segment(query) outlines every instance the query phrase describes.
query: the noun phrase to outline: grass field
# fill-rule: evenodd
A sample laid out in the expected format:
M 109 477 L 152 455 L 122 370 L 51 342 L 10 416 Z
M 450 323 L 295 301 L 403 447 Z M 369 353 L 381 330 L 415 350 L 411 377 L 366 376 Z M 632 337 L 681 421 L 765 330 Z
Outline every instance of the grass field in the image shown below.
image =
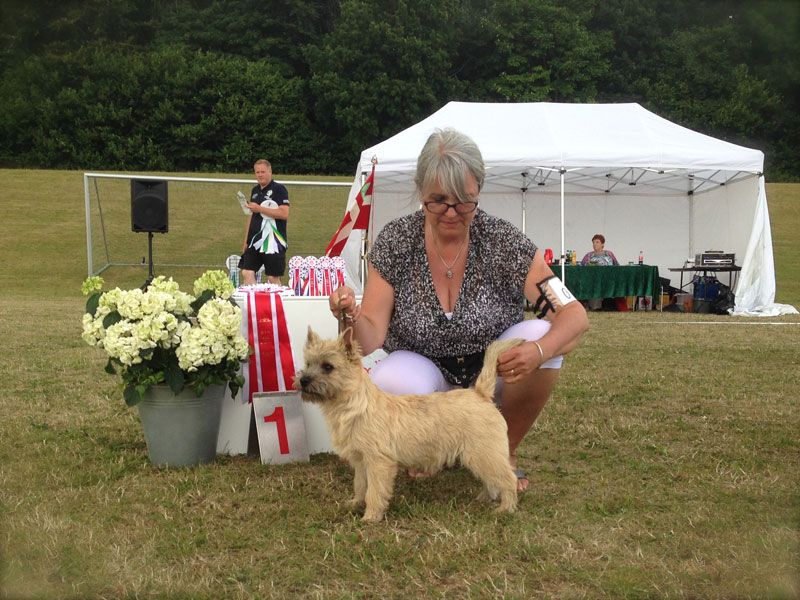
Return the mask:
M 0 598 L 688 598 L 800 598 L 800 410 L 797 389 L 800 361 L 799 316 L 764 319 L 650 312 L 590 314 L 591 329 L 567 360 L 553 398 L 520 449 L 520 463 L 533 481 L 516 514 L 500 516 L 474 499 L 479 487 L 470 474 L 457 469 L 418 483 L 401 476 L 385 523 L 365 526 L 344 504 L 350 493 L 351 471 L 333 455 L 315 455 L 309 464 L 265 467 L 256 456 L 219 457 L 214 464 L 179 471 L 151 468 L 137 414 L 124 406 L 116 379 L 103 373 L 104 356 L 83 343 L 79 332 L 84 303 L 79 290 L 87 269 L 82 175 L 75 171 L 0 171 L 4 222 L 0 248 L 7 260 L 0 274 L 0 339 L 4 339 L 0 375 L 2 417 L 0 453 Z M 800 306 L 800 273 L 796 258 L 800 184 L 768 185 L 779 302 Z M 316 192 L 292 206 L 293 218 L 309 224 L 290 233 L 299 254 L 320 253 L 342 216 L 344 195 Z M 214 239 L 183 231 L 180 219 L 155 248 L 164 253 L 172 236 L 199 256 L 213 246 L 240 248 L 244 221 L 231 224 L 214 222 Z M 142 285 L 147 268 L 112 268 L 103 274 L 110 285 Z M 189 268 L 170 273 L 184 285 L 197 275 Z

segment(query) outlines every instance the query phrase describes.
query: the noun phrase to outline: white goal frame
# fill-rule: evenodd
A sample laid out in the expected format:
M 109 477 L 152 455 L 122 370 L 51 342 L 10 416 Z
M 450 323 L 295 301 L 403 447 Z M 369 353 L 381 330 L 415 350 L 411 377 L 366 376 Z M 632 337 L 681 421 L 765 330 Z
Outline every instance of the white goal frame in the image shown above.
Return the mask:
M 253 179 L 238 179 L 195 177 L 186 177 L 165 175 L 135 174 L 113 174 L 105 173 L 83 172 L 84 188 L 88 274 L 89 278 L 98 274 L 113 266 L 142 266 L 141 263 L 111 263 L 105 236 L 105 228 L 102 215 L 102 205 L 99 198 L 99 192 L 96 188 L 105 252 L 105 264 L 95 271 L 93 265 L 91 206 L 90 180 L 107 179 L 192 182 L 199 183 L 223 183 L 256 185 L 257 181 Z M 281 185 L 289 186 L 352 187 L 352 182 L 296 181 L 286 181 L 280 180 Z M 176 264 L 160 263 L 159 266 L 180 267 L 224 267 L 224 265 Z

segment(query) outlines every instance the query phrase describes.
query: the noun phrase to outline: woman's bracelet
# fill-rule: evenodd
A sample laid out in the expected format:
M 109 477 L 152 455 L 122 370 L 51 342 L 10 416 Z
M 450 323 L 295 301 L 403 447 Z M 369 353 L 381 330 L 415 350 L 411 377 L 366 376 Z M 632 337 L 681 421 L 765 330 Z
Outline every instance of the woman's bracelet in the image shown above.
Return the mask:
M 536 345 L 539 350 L 541 357 L 542 364 L 544 361 L 545 363 L 545 356 L 542 348 L 538 342 L 539 341 L 534 341 L 532 342 Z

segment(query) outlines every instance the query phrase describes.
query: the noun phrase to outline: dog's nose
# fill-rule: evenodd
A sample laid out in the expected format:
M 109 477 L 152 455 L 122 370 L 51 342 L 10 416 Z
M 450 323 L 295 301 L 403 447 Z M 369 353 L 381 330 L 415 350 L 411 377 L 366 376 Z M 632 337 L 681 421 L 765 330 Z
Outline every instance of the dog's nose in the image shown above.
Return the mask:
M 311 377 L 307 376 L 304 376 L 300 378 L 300 383 L 303 388 L 307 387 L 311 382 L 312 381 Z

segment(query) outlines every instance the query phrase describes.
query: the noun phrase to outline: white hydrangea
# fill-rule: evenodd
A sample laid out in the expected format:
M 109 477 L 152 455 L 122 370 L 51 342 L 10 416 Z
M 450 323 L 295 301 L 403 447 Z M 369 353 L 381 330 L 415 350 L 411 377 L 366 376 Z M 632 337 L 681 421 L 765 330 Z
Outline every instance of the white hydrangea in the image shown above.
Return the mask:
M 171 294 L 175 302 L 174 307 L 169 310 L 177 315 L 190 315 L 194 312 L 190 305 L 194 298 L 190 295 L 180 291 Z
M 141 319 L 144 315 L 142 308 L 142 299 L 145 293 L 140 289 L 137 288 L 132 290 L 123 291 L 117 303 L 117 310 L 124 319 Z
M 118 287 L 101 294 L 98 305 L 101 307 L 108 307 L 110 312 L 116 311 L 119 303 L 124 293 L 125 292 Z
M 206 272 L 194 282 L 193 288 L 195 296 L 200 297 L 205 290 L 212 290 L 216 298 L 228 299 L 234 293 L 235 289 L 228 277 L 222 270 L 211 270 Z
M 88 345 L 102 348 L 106 332 L 103 326 L 103 320 L 112 310 L 106 306 L 98 306 L 94 317 L 88 313 L 84 313 L 83 318 L 83 327 L 82 338 Z
M 106 350 L 110 356 L 116 358 L 124 365 L 128 366 L 141 363 L 142 359 L 139 353 L 143 350 L 154 348 L 156 343 L 148 338 L 139 337 L 137 329 L 137 323 L 124 319 L 112 325 L 106 331 L 106 335 L 103 343 Z
M 197 316 L 198 321 L 202 327 L 221 334 L 227 337 L 230 337 L 238 334 L 240 330 L 242 319 L 241 310 L 236 306 L 225 300 L 217 299 L 212 299 L 205 303 L 200 309 Z
M 82 337 L 87 344 L 105 349 L 108 355 L 128 367 L 144 362 L 141 353 L 157 348 L 174 351 L 181 369 L 186 372 L 196 371 L 206 365 L 218 365 L 229 359 L 239 361 L 247 360 L 250 349 L 246 340 L 240 333 L 243 313 L 237 306 L 227 300 L 235 290 L 223 271 L 209 271 L 195 283 L 195 293 L 199 296 L 207 289 L 212 289 L 217 297 L 206 302 L 195 318 L 191 304 L 196 298 L 179 290 L 177 283 L 162 276 L 155 278 L 144 292 L 140 289 L 126 290 L 116 288 L 101 295 L 94 315 L 83 314 Z M 122 319 L 106 328 L 102 327 L 104 319 L 111 313 L 118 313 Z M 96 289 L 101 282 L 87 280 L 83 286 L 87 289 Z M 165 367 L 153 364 L 156 369 Z
M 230 343 L 228 358 L 241 361 L 246 359 L 249 356 L 250 348 L 248 343 L 242 335 L 236 335 L 229 341 Z
M 159 345 L 163 348 L 168 348 L 178 326 L 178 319 L 173 315 L 163 311 L 155 315 L 150 315 L 146 316 L 141 320 L 135 322 L 135 335 L 143 341 L 153 342 L 153 346 Z
M 174 303 L 174 299 L 168 293 L 148 290 L 143 293 L 140 300 L 141 312 L 143 316 L 155 315 L 169 309 L 166 305 Z
M 147 294 L 154 294 L 153 301 L 157 299 L 163 302 L 163 309 L 178 315 L 188 315 L 193 312 L 190 305 L 194 298 L 190 295 L 179 290 L 179 285 L 171 277 L 167 279 L 163 276 L 159 276 L 154 279 L 148 287 Z
M 165 349 L 178 347 L 185 333 L 192 325 L 186 321 L 177 321 L 177 324 L 174 330 L 172 330 L 168 338 L 159 343 L 160 347 Z
M 179 284 L 170 277 L 168 280 L 165 276 L 159 276 L 154 278 L 148 287 L 148 290 L 152 290 L 166 293 L 172 295 L 179 291 Z
M 195 371 L 201 366 L 218 364 L 227 357 L 229 344 L 227 339 L 224 335 L 199 327 L 193 327 L 184 331 L 180 345 L 176 350 L 176 355 L 181 369 L 189 372 Z

